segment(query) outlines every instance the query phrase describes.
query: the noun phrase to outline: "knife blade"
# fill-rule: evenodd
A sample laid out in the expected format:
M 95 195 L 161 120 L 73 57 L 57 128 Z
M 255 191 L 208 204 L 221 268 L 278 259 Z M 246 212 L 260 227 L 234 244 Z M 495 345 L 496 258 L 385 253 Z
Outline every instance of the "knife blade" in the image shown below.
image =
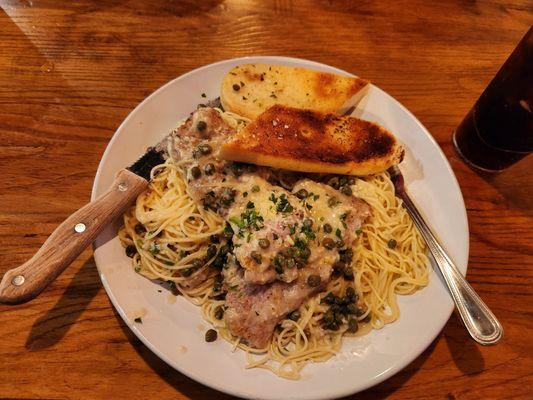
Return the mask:
M 165 154 L 161 145 L 168 137 L 167 135 L 159 145 L 149 148 L 146 153 L 130 166 L 118 172 L 110 188 L 95 200 L 87 204 L 75 212 L 56 228 L 33 257 L 21 266 L 8 270 L 4 275 L 0 284 L 0 303 L 11 304 L 17 304 L 26 302 L 36 297 L 72 263 L 85 248 L 89 246 L 109 223 L 123 214 L 136 199 L 148 186 L 152 168 L 164 162 Z

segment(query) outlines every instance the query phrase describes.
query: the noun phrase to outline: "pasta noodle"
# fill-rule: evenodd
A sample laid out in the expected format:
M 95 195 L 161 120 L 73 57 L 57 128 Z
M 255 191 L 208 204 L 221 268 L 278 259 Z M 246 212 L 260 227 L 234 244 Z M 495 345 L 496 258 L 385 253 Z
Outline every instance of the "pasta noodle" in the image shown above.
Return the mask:
M 183 164 L 170 158 L 167 162 L 153 169 L 149 189 L 138 197 L 136 204 L 124 214 L 124 226 L 118 234 L 125 248 L 130 248 L 135 270 L 148 278 L 173 282 L 188 300 L 201 307 L 204 318 L 213 325 L 224 339 L 246 352 L 248 368 L 266 368 L 286 379 L 298 379 L 302 368 L 308 363 L 326 361 L 339 351 L 344 336 L 359 336 L 392 322 L 399 317 L 397 295 L 411 294 L 427 284 L 429 271 L 425 244 L 399 199 L 395 197 L 393 185 L 387 173 L 357 179 L 353 187 L 354 194 L 366 201 L 371 206 L 372 215 L 363 226 L 353 249 L 353 281 L 337 276 L 328 283 L 326 290 L 311 297 L 301 305 L 297 321 L 287 318 L 278 325 L 267 347 L 261 349 L 251 348 L 230 333 L 219 314 L 224 307 L 224 300 L 214 294 L 217 283 L 216 272 L 210 266 L 222 244 L 211 238 L 223 232 L 225 223 L 221 217 L 195 203 L 188 193 Z M 328 307 L 323 301 L 329 292 L 341 298 L 349 287 L 355 289 L 362 312 L 357 315 L 358 327 L 356 332 L 349 332 L 347 326 L 341 326 L 338 331 L 325 330 L 321 324 Z M 198 266 L 198 259 L 205 262 Z

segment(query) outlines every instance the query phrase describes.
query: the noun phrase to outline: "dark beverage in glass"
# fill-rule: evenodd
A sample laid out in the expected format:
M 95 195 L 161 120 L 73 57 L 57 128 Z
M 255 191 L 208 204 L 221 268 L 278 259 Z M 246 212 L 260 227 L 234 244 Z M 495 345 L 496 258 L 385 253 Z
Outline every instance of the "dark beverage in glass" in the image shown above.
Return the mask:
M 456 150 L 466 163 L 476 169 L 489 172 L 498 172 L 520 160 L 533 151 L 533 26 L 521 40 L 517 47 L 490 83 L 476 103 L 456 130 L 453 136 L 453 140 Z

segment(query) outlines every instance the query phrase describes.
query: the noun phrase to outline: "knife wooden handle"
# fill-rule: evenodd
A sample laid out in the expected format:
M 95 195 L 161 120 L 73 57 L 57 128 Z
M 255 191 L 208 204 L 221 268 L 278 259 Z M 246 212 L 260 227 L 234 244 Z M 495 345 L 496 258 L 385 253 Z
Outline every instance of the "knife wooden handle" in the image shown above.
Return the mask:
M 124 213 L 137 197 L 148 185 L 148 181 L 127 170 L 124 169 L 118 172 L 110 189 L 95 200 L 87 204 L 70 216 L 55 229 L 36 254 L 28 261 L 19 267 L 7 271 L 0 283 L 0 303 L 16 304 L 26 302 L 34 298 L 44 289 L 93 241 L 109 222 Z

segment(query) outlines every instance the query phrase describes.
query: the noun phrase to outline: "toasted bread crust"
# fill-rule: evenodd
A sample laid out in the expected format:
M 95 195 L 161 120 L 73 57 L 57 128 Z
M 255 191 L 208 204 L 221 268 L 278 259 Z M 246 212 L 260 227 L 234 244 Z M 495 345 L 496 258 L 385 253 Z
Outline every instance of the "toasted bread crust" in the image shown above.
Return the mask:
M 327 114 L 275 105 L 267 110 L 229 141 L 222 146 L 220 153 L 221 157 L 237 161 L 248 162 L 275 167 L 306 172 L 316 172 L 364 175 L 380 172 L 403 160 L 404 151 L 390 132 L 376 124 L 352 117 L 345 117 L 332 114 Z
M 322 112 L 342 112 L 358 103 L 367 91 L 369 86 L 368 82 L 359 78 L 345 76 L 293 67 L 264 64 L 243 64 L 234 68 L 224 77 L 221 88 L 221 103 L 225 110 L 230 111 L 251 119 L 255 118 L 272 105 L 277 104 L 293 107 L 304 108 Z

